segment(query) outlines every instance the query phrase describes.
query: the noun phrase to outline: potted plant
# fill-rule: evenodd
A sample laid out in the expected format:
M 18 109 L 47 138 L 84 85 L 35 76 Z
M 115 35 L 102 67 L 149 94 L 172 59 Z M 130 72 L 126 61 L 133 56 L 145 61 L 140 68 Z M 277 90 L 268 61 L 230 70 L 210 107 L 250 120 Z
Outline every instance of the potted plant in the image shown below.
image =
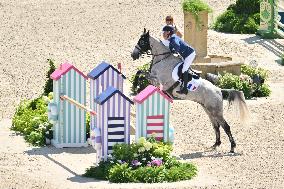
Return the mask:
M 184 14 L 184 36 L 185 40 L 195 48 L 197 52 L 197 56 L 202 57 L 206 57 L 207 55 L 207 40 L 208 18 L 208 13 L 212 12 L 212 9 L 206 3 L 201 0 L 184 0 L 182 4 L 182 6 Z

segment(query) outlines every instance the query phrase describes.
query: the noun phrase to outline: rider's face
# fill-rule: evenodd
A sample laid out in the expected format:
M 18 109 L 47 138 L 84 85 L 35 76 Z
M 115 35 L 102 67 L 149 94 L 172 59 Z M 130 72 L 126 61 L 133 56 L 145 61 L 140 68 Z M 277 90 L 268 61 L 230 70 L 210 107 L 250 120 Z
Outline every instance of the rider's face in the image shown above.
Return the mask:
M 168 39 L 169 35 L 170 32 L 168 31 L 164 31 L 163 33 L 163 37 L 166 41 Z

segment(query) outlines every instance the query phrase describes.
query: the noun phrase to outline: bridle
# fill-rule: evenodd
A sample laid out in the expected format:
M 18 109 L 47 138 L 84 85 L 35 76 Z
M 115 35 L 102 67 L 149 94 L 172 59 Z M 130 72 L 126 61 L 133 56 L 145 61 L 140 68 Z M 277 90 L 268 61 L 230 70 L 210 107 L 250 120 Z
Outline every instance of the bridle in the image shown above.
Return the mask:
M 152 59 L 150 67 L 150 71 L 152 67 L 155 63 L 156 64 L 161 61 L 169 57 L 172 53 L 170 51 L 168 52 L 163 53 L 159 54 L 153 54 L 148 51 L 152 51 L 152 50 L 151 48 L 146 50 L 143 50 L 139 45 L 138 43 L 136 46 L 135 44 L 135 48 L 140 52 L 138 53 L 143 54 L 152 55 Z M 169 55 L 165 57 L 157 62 L 154 63 L 153 61 L 155 57 L 163 55 L 166 55 L 167 54 Z

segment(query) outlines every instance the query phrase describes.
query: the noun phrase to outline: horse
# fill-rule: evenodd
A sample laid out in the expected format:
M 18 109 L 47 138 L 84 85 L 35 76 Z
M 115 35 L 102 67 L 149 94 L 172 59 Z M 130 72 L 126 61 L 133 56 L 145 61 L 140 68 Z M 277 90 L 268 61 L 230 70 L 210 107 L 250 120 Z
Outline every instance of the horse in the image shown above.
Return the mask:
M 230 153 L 234 153 L 236 147 L 236 143 L 232 135 L 230 127 L 223 115 L 223 93 L 227 93 L 229 105 L 233 103 L 239 108 L 240 117 L 243 124 L 247 120 L 249 111 L 246 104 L 244 95 L 242 91 L 238 91 L 234 89 L 221 89 L 207 80 L 200 78 L 198 87 L 195 91 L 191 91 L 186 94 L 180 94 L 176 92 L 180 89 L 181 83 L 173 79 L 172 73 L 176 66 L 183 61 L 178 57 L 173 55 L 169 49 L 159 40 L 153 37 L 144 28 L 144 31 L 130 56 L 135 60 L 138 59 L 142 55 L 150 52 L 152 56 L 152 60 L 150 69 L 150 73 L 147 73 L 147 78 L 150 82 L 152 84 L 158 87 L 162 86 L 162 90 L 171 95 L 172 97 L 184 100 L 191 100 L 201 105 L 209 117 L 214 129 L 216 137 L 215 143 L 211 147 L 212 150 L 221 145 L 220 134 L 220 126 L 223 128 L 229 139 L 231 145 L 230 149 Z

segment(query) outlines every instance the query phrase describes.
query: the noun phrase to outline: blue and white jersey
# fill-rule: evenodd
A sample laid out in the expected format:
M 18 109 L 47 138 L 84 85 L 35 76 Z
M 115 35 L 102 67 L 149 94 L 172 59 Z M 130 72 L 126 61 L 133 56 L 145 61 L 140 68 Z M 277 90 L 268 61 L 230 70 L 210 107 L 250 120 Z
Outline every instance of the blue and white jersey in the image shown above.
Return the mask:
M 171 51 L 172 52 L 174 53 L 175 52 L 179 53 L 184 59 L 194 52 L 195 50 L 181 39 L 181 38 L 174 34 L 168 39 L 170 43 L 169 42 L 169 47 Z

